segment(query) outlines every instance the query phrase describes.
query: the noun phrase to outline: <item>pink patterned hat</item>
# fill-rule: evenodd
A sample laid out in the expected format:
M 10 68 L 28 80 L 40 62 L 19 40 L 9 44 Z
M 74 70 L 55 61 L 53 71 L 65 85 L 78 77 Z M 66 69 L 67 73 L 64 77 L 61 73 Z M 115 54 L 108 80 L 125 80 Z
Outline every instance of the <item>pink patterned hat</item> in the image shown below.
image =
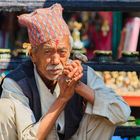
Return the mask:
M 48 8 L 44 8 L 38 9 L 33 12 L 29 14 L 23 14 L 19 16 L 18 17 L 19 23 L 27 27 L 28 31 L 29 39 L 32 46 L 37 46 L 50 40 L 57 40 L 65 35 L 70 35 L 70 32 L 68 26 L 65 22 L 62 16 L 63 7 L 59 4 L 55 4 Z

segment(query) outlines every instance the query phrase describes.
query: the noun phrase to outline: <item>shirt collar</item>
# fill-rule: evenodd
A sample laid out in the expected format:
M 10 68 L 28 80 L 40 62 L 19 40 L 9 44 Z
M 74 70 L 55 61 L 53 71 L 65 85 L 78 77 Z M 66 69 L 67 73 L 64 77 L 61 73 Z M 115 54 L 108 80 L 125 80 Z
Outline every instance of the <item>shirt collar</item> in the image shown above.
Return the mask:
M 58 97 L 60 93 L 60 88 L 58 84 L 56 84 L 53 94 L 51 92 L 49 88 L 48 90 L 48 88 L 45 84 L 37 71 L 35 64 L 34 65 L 34 69 L 35 81 L 36 81 L 39 92 L 41 94 L 43 90 L 46 91 L 52 95 L 56 97 Z

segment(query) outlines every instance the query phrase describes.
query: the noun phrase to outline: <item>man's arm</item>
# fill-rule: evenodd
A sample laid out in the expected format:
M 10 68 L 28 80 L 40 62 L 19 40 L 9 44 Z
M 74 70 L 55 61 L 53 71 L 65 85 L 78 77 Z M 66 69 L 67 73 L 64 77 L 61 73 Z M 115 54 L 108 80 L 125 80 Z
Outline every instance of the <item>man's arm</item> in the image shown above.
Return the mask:
M 95 94 L 94 90 L 85 84 L 83 82 L 79 81 L 75 88 L 76 93 L 77 93 L 81 96 L 87 101 L 93 105 L 94 103 L 94 94 Z
M 67 102 L 68 101 L 64 100 L 63 99 L 58 97 L 50 108 L 46 115 L 40 120 L 40 124 L 38 128 L 37 137 L 38 140 L 44 140 L 51 130 L 55 123 L 57 119 L 60 114 L 64 109 L 65 106 Z
M 102 116 L 109 119 L 113 124 L 117 124 L 121 123 L 126 122 L 130 114 L 130 108 L 124 100 L 119 96 L 111 89 L 107 87 L 106 86 L 104 83 L 102 78 L 98 76 L 92 68 L 88 67 L 88 75 L 87 80 L 88 78 L 87 85 L 83 84 L 85 83 L 80 82 L 80 84 L 77 84 L 76 89 L 75 87 L 76 92 L 87 100 L 87 107 L 85 112 L 88 114 L 92 114 Z
M 16 129 L 18 134 L 18 139 L 21 140 L 25 140 L 29 139 L 36 140 L 36 139 L 41 140 L 45 139 L 54 125 L 60 113 L 61 113 L 65 106 L 67 102 L 68 98 L 58 97 L 50 108 L 48 112 L 44 115 L 45 116 L 38 121 L 40 122 L 36 122 L 34 115 L 32 111 L 29 106 L 29 101 L 27 97 L 23 94 L 21 89 L 16 83 L 16 82 L 11 79 L 7 78 L 4 81 L 3 85 L 3 89 L 2 98 L 6 98 L 10 100 L 13 103 L 14 107 L 13 107 L 14 109 L 13 114 L 15 114 L 16 122 L 16 126 L 17 127 L 12 129 Z M 71 92 L 73 91 L 69 91 Z M 70 94 L 72 93 L 68 93 Z M 24 117 L 23 115 L 24 113 Z
M 16 119 L 17 119 L 15 123 L 17 124 L 17 128 L 19 138 L 18 139 L 26 140 L 29 139 L 36 139 L 41 140 L 45 139 L 48 135 L 51 129 L 53 128 L 58 117 L 64 108 L 67 103 L 74 93 L 74 89 L 77 82 L 82 76 L 82 72 L 77 76 L 73 78 L 71 78 L 77 70 L 76 66 L 74 69 L 73 67 L 73 71 L 69 72 L 69 75 L 72 80 L 71 80 L 70 84 L 66 83 L 66 75 L 63 75 L 59 78 L 58 83 L 60 87 L 60 94 L 58 98 L 57 98 L 49 109 L 49 110 L 39 122 L 36 122 L 33 113 L 30 108 L 29 105 L 29 101 L 27 97 L 23 94 L 21 89 L 20 88 L 16 83 L 16 82 L 8 78 L 4 80 L 2 98 L 7 98 L 11 100 L 14 104 Z M 23 115 L 23 114 L 26 114 L 24 118 Z M 7 86 L 8 84 L 8 88 Z
M 71 97 L 73 96 L 74 92 L 75 86 L 79 80 L 82 76 L 83 75 L 82 70 L 78 75 L 74 77 L 74 75 L 77 70 L 77 64 L 75 64 L 72 71 L 69 71 L 66 67 L 65 70 L 68 70 L 68 75 L 63 74 L 59 77 L 57 82 L 58 82 L 60 89 L 60 93 L 58 97 L 54 102 L 45 115 L 40 121 L 39 127 L 38 129 L 37 136 L 36 136 L 38 140 L 44 140 L 48 135 L 55 124 L 56 121 L 60 114 L 64 109 L 65 106 Z M 67 79 L 71 79 L 71 82 L 69 83 L 66 82 Z

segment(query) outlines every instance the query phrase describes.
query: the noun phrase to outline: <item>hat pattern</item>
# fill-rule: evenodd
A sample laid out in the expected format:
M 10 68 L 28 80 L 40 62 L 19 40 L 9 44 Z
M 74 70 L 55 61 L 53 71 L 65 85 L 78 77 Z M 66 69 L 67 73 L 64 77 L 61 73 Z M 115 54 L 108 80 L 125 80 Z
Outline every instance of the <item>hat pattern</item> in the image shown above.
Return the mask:
M 19 23 L 27 27 L 28 31 L 29 39 L 32 46 L 37 46 L 50 40 L 55 40 L 60 38 L 64 36 L 65 35 L 70 35 L 70 32 L 68 26 L 64 20 L 62 16 L 63 7 L 59 4 L 55 4 L 48 8 L 42 8 L 38 9 L 33 12 L 29 14 L 23 14 L 19 16 L 18 17 Z

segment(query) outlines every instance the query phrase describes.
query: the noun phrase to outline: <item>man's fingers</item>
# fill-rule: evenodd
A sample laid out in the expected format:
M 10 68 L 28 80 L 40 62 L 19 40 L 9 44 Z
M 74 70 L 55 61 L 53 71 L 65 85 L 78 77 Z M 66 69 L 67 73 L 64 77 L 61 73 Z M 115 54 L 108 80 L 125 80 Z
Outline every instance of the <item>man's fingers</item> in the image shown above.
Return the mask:
M 64 69 L 69 70 L 69 72 L 73 71 L 73 68 L 75 68 L 71 65 L 67 65 L 69 66 L 65 66 Z
M 83 75 L 83 73 L 80 74 L 76 77 L 71 79 L 71 80 L 68 84 L 68 86 L 70 86 L 77 83 L 82 77 Z
M 81 64 L 82 63 L 78 60 L 74 60 L 74 61 L 79 67 Z
M 78 60 L 73 61 L 71 64 L 66 65 L 64 68 L 64 72 L 66 75 L 72 72 L 73 72 L 74 68 L 77 68 L 76 75 L 75 73 L 76 76 L 83 71 L 83 67 L 81 65 Z
M 70 64 L 74 67 L 72 68 L 77 67 L 81 66 L 77 63 L 79 62 L 72 61 L 74 62 Z
M 77 81 L 81 79 L 83 75 L 83 73 L 80 74 L 76 77 L 72 78 L 75 80 L 73 81 Z
M 80 66 L 81 64 L 82 63 L 78 60 L 72 60 L 72 62 L 71 60 L 69 64 L 68 62 L 65 66 L 73 65 L 71 66 L 75 67 L 76 65 Z
M 72 72 L 71 70 L 71 72 L 67 74 L 67 77 L 72 78 L 78 69 L 76 68 L 74 68 Z
M 65 70 L 64 68 L 63 72 L 66 76 L 67 75 L 71 72 L 69 70 Z

